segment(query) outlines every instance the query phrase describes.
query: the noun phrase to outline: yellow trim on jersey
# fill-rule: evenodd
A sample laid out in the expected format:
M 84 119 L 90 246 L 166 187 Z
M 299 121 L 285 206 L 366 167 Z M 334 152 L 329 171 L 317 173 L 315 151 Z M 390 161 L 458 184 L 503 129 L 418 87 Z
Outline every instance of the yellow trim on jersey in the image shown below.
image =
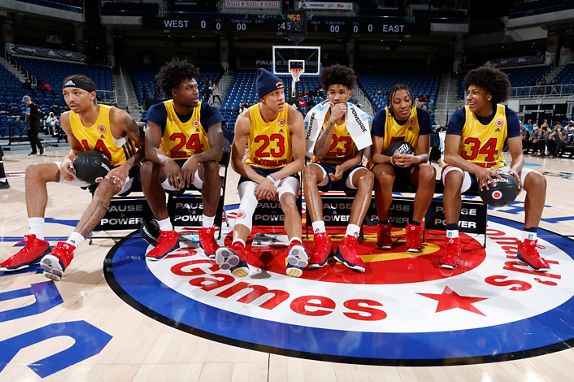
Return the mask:
M 402 125 L 399 124 L 389 111 L 389 107 L 385 107 L 386 117 L 384 129 L 383 152 L 396 141 L 404 141 L 414 147 L 417 155 L 421 153 L 418 152 L 418 138 L 420 133 L 420 129 L 416 107 L 412 107 L 407 121 Z
M 498 168 L 506 166 L 502 154 L 504 144 L 507 138 L 507 130 L 508 130 L 505 106 L 498 104 L 496 110 L 496 114 L 489 124 L 485 125 L 480 122 L 468 106 L 465 106 L 465 123 L 462 130 L 459 148 L 459 154 L 466 160 L 482 167 L 491 168 Z
M 186 159 L 196 154 L 209 150 L 209 143 L 207 133 L 201 123 L 201 101 L 193 110 L 192 115 L 186 123 L 182 122 L 179 118 L 176 112 L 172 100 L 163 101 L 166 111 L 166 124 L 163 133 L 161 144 L 161 150 L 168 156 L 174 159 Z
M 117 166 L 123 163 L 128 159 L 135 154 L 135 147 L 132 141 L 128 137 L 124 146 L 117 146 L 112 133 L 110 118 L 110 111 L 113 107 L 108 105 L 98 104 L 98 116 L 95 122 L 90 126 L 84 126 L 80 119 L 80 115 L 70 110 L 70 125 L 72 133 L 77 140 L 81 143 L 85 150 L 96 150 L 105 154 L 108 158 L 113 166 Z
M 291 138 L 289 130 L 288 120 L 289 106 L 285 105 L 284 108 L 272 122 L 265 122 L 262 117 L 259 108 L 259 104 L 255 104 L 248 109 L 251 122 L 251 127 L 248 142 L 248 154 L 245 163 L 251 166 L 263 168 L 276 168 L 283 167 L 293 160 L 291 145 Z
M 356 156 L 357 152 L 356 146 L 346 127 L 346 123 L 344 122 L 340 125 L 335 124 L 332 130 L 332 133 L 335 137 L 332 142 L 331 146 L 323 158 L 319 159 L 315 157 L 313 158 L 313 162 L 322 162 L 334 164 L 340 164 Z M 325 129 L 328 123 L 330 115 L 330 110 L 325 117 L 325 121 L 322 128 Z

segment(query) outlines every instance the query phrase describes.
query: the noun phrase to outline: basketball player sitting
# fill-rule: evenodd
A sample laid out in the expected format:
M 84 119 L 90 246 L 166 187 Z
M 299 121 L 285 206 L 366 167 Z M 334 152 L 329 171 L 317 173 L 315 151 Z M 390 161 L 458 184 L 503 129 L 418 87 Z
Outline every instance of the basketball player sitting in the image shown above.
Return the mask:
M 372 151 L 373 172 L 375 176 L 375 190 L 376 204 L 379 221 L 379 229 L 377 237 L 377 247 L 383 249 L 392 249 L 393 243 L 391 235 L 392 226 L 389 220 L 389 211 L 392 201 L 393 184 L 409 184 L 415 191 L 413 216 L 406 228 L 406 249 L 411 252 L 420 252 L 422 248 L 423 228 L 421 223 L 427 211 L 432 200 L 436 182 L 436 170 L 429 163 L 431 119 L 428 111 L 415 106 L 410 88 L 404 84 L 396 84 L 388 91 L 387 106 L 379 111 L 374 118 L 372 131 L 374 144 Z M 402 154 L 384 155 L 393 143 L 402 141 L 410 144 L 415 150 L 415 154 Z
M 106 213 L 110 200 L 115 194 L 128 192 L 133 182 L 130 169 L 137 170 L 139 162 L 143 159 L 143 153 L 136 152 L 134 143 L 144 139 L 136 122 L 124 111 L 114 107 L 96 103 L 96 86 L 90 78 L 82 75 L 72 75 L 65 79 L 63 85 L 63 98 L 71 110 L 61 115 L 61 125 L 66 134 L 71 149 L 61 162 L 32 164 L 26 168 L 25 183 L 29 230 L 29 234 L 24 236 L 25 247 L 12 256 L 0 263 L 0 271 L 13 271 L 25 268 L 39 261 L 45 276 L 54 280 L 59 280 L 73 258 L 75 249 L 80 246 Z M 59 242 L 51 250 L 48 242 L 44 240 L 44 217 L 48 199 L 47 194 L 47 182 L 59 182 L 80 187 L 91 186 L 76 177 L 71 167 L 77 153 L 89 150 L 102 151 L 114 167 L 97 187 L 90 203 L 73 232 L 65 242 Z
M 365 265 L 359 255 L 357 250 L 360 227 L 370 205 L 373 182 L 373 174 L 365 167 L 361 165 L 364 150 L 359 150 L 346 124 L 356 122 L 348 107 L 357 108 L 348 102 L 352 95 L 352 90 L 356 84 L 356 76 L 353 69 L 339 65 L 334 65 L 322 70 L 320 80 L 322 87 L 326 89 L 328 103 L 320 104 L 310 111 L 307 120 L 307 147 L 309 148 L 314 135 L 312 123 L 316 121 L 319 125 L 318 137 L 314 143 L 312 163 L 303 168 L 303 180 L 306 205 L 311 217 L 314 235 L 314 251 L 309 262 L 309 268 L 321 268 L 327 263 L 332 255 L 332 243 L 326 231 L 323 215 L 323 206 L 319 191 L 342 190 L 357 191 L 352 204 L 350 217 L 344 238 L 340 243 L 334 258 L 353 270 L 365 272 Z M 370 127 L 366 126 L 367 136 Z
M 445 145 L 445 161 L 448 165 L 443 171 L 442 177 L 444 185 L 444 208 L 447 227 L 446 238 L 446 251 L 439 263 L 442 268 L 453 269 L 457 267 L 461 249 L 458 227 L 461 204 L 461 194 L 467 190 L 488 187 L 499 172 L 507 172 L 515 177 L 519 188 L 524 188 L 526 192 L 525 205 L 525 220 L 522 240 L 518 246 L 517 258 L 536 270 L 545 271 L 549 269 L 549 263 L 540 256 L 537 250 L 537 231 L 544 205 L 546 192 L 546 181 L 543 175 L 535 171 L 523 168 L 525 160 L 523 154 L 519 121 L 516 113 L 500 103 L 509 97 L 510 85 L 506 74 L 494 68 L 488 67 L 482 67 L 469 71 L 463 81 L 466 92 L 467 106 L 453 113 L 448 124 Z M 506 167 L 502 152 L 505 141 L 507 141 L 511 158 L 510 167 Z
M 147 112 L 146 147 L 146 160 L 141 167 L 141 177 L 144 194 L 153 213 L 159 224 L 160 232 L 156 245 L 145 257 L 150 260 L 158 260 L 165 257 L 169 252 L 179 247 L 179 235 L 172 227 L 165 201 L 165 190 L 172 191 L 184 190 L 192 185 L 202 190 L 203 208 L 202 227 L 199 231 L 200 244 L 207 256 L 214 256 L 218 246 L 214 237 L 214 221 L 220 196 L 221 183 L 218 163 L 223 153 L 223 135 L 221 127 L 222 117 L 218 109 L 199 101 L 198 85 L 196 80 L 197 70 L 189 61 L 175 59 L 161 67 L 156 79 L 161 88 L 171 99 L 151 106 Z
M 249 275 L 248 258 L 246 242 L 252 228 L 252 216 L 260 199 L 279 200 L 285 216 L 285 229 L 290 241 L 286 274 L 298 278 L 309 260 L 301 240 L 302 223 L 296 202 L 299 190 L 299 182 L 296 174 L 303 168 L 305 155 L 303 119 L 299 112 L 285 103 L 285 94 L 283 81 L 265 69 L 259 69 L 256 81 L 256 90 L 260 101 L 243 112 L 236 121 L 231 160 L 234 170 L 241 175 L 238 187 L 240 204 L 235 225 L 233 229 L 233 240 L 230 247 L 217 249 L 216 260 L 221 269 L 229 269 L 235 277 L 243 277 Z

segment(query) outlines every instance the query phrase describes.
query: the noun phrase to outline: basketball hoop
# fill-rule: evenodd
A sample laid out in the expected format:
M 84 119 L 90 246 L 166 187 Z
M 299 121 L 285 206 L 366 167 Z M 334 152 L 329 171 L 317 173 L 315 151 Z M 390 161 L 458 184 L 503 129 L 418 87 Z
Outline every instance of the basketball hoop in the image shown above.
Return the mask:
M 290 68 L 289 70 L 290 72 L 294 82 L 299 82 L 301 74 L 305 71 L 304 70 L 303 68 Z

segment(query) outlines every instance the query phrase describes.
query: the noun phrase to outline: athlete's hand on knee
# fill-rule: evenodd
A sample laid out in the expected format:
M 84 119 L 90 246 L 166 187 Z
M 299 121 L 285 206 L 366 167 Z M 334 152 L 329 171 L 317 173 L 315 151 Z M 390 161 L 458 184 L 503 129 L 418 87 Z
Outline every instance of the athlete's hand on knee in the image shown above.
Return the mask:
M 514 170 L 513 169 L 509 169 L 508 174 L 512 175 L 516 180 L 517 182 L 518 189 L 520 190 L 522 189 L 522 185 L 520 177 L 520 174 Z
M 275 194 L 277 194 L 277 189 L 274 184 L 270 179 L 266 178 L 258 184 L 255 189 L 255 195 L 258 200 L 266 199 L 270 199 L 274 197 Z
M 76 180 L 76 176 L 73 170 L 73 165 L 72 167 L 73 162 L 74 161 L 67 157 L 62 161 L 62 164 L 60 168 L 60 170 L 65 180 L 72 181 Z
M 193 184 L 195 174 L 199 165 L 199 163 L 195 157 L 190 157 L 184 164 L 181 169 L 181 171 L 184 183 L 186 187 L 188 187 Z
M 126 166 L 122 165 L 112 169 L 105 177 L 110 180 L 114 186 L 117 192 L 122 189 L 129 174 L 129 170 Z
M 182 175 L 181 169 L 178 164 L 174 161 L 170 159 L 164 162 L 164 170 L 168 181 L 170 185 L 180 191 L 185 185 Z

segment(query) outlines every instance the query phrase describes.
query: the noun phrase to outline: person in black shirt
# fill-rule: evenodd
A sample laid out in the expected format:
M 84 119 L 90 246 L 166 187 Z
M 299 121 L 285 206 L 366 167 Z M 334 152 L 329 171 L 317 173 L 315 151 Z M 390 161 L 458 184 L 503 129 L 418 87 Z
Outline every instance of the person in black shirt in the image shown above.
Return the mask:
M 22 98 L 22 102 L 26 104 L 29 108 L 29 112 L 27 112 L 27 120 L 29 132 L 28 132 L 30 143 L 32 150 L 28 155 L 37 155 L 37 147 L 41 156 L 44 152 L 44 149 L 38 137 L 38 133 L 41 127 L 41 122 L 42 114 L 37 105 L 33 103 L 30 97 L 26 95 Z

